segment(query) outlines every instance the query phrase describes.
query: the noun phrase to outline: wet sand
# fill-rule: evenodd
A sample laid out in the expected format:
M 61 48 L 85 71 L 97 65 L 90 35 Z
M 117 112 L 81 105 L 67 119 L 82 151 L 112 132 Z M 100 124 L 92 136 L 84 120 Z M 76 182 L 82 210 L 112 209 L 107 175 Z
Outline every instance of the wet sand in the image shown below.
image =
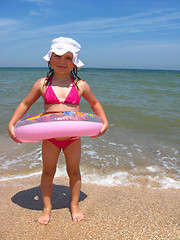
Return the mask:
M 40 225 L 37 221 L 42 209 L 42 202 L 40 186 L 40 176 L 28 178 L 0 182 L 0 192 L 1 196 L 0 201 L 0 220 L 1 224 L 0 235 L 0 239 L 7 240 L 11 239 L 16 240 L 25 239 L 42 240 L 66 239 L 64 240 L 108 239 L 180 239 L 180 190 L 170 189 L 157 189 L 130 187 L 108 187 L 90 184 L 82 184 L 82 189 L 80 197 L 80 206 L 85 215 L 85 219 L 77 223 L 72 222 L 69 206 L 70 200 L 70 193 L 68 185 L 68 179 L 55 178 L 52 199 L 53 208 L 50 221 L 48 225 Z

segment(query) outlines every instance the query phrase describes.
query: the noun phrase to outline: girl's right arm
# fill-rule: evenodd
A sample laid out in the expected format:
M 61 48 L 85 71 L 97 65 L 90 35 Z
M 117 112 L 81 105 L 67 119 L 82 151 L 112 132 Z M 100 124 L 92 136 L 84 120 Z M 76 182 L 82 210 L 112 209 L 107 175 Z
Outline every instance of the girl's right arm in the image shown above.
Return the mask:
M 13 115 L 10 121 L 8 126 L 9 134 L 12 139 L 17 142 L 20 142 L 16 137 L 14 133 L 14 128 L 16 124 L 25 114 L 31 106 L 42 94 L 42 79 L 39 79 L 34 85 L 32 88 L 32 90 L 30 92 L 18 106 Z
M 94 95 L 91 90 L 89 86 L 85 81 L 81 81 L 79 84 L 81 87 L 82 95 L 84 98 L 90 105 L 95 114 L 100 117 L 103 124 L 102 128 L 99 134 L 92 137 L 98 137 L 104 134 L 106 131 L 108 127 L 108 121 L 106 117 L 105 113 L 102 106 L 95 96 Z

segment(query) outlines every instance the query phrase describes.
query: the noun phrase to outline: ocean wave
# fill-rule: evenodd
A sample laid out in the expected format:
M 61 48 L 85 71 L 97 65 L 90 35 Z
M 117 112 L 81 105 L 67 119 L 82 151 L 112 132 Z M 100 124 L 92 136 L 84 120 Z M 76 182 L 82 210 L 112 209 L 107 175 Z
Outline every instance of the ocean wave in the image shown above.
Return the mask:
M 132 186 L 152 188 L 166 189 L 169 188 L 180 189 L 180 181 L 177 179 L 173 178 L 173 176 L 169 176 L 163 171 L 158 168 L 160 167 L 154 166 L 149 166 L 149 167 L 139 170 L 141 169 L 135 169 L 134 172 L 130 171 L 129 172 L 125 171 L 118 171 L 107 174 L 100 174 L 98 170 L 94 168 L 89 171 L 90 170 L 84 167 L 81 167 L 82 182 L 85 183 L 95 184 L 103 186 Z M 1 177 L 0 180 L 1 184 L 5 181 L 19 179 L 29 178 L 35 176 L 41 175 L 41 171 L 38 172 L 36 172 L 23 175 L 15 175 L 7 177 Z M 59 178 L 60 177 L 65 178 L 69 177 L 67 176 L 65 164 L 64 166 L 58 167 L 57 172 L 56 170 L 55 178 Z

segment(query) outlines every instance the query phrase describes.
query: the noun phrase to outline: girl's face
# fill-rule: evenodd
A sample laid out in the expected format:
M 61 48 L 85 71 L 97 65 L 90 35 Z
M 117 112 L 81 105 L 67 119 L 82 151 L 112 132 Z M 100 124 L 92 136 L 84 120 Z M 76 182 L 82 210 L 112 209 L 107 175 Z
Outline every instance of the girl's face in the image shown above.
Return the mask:
M 76 67 L 74 63 L 72 62 L 73 58 L 73 54 L 70 52 L 69 52 L 65 53 L 65 54 L 61 56 L 57 55 L 54 53 L 52 53 L 50 61 L 51 67 L 52 65 L 53 70 L 59 74 L 65 74 L 70 73 L 73 69 L 74 68 Z

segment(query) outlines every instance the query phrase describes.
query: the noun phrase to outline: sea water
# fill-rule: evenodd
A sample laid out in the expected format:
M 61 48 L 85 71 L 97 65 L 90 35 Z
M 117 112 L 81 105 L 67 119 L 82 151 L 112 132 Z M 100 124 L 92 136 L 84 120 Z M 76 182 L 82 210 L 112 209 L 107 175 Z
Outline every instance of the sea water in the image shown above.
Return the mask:
M 180 71 L 148 70 L 112 69 L 81 69 L 78 73 L 79 77 L 88 82 L 94 94 L 102 104 L 109 122 L 109 128 L 105 135 L 98 138 L 82 137 L 82 150 L 81 165 L 82 181 L 109 186 L 114 186 L 118 185 L 127 186 L 131 185 L 161 188 L 180 188 L 180 81 Z M 27 143 L 19 144 L 12 141 L 8 135 L 8 123 L 15 109 L 20 102 L 29 92 L 35 82 L 40 78 L 46 76 L 47 68 L 0 68 L 1 94 L 1 99 L 0 104 L 1 108 L 0 117 L 1 122 L 0 139 L 0 181 L 2 182 L 9 179 L 20 178 L 41 174 L 42 169 L 41 150 L 41 143 Z M 67 177 L 64 157 L 61 152 L 59 159 L 56 176 Z M 43 112 L 43 102 L 40 98 L 28 111 L 27 115 Z M 80 111 L 92 113 L 92 110 L 87 102 L 81 98 Z

